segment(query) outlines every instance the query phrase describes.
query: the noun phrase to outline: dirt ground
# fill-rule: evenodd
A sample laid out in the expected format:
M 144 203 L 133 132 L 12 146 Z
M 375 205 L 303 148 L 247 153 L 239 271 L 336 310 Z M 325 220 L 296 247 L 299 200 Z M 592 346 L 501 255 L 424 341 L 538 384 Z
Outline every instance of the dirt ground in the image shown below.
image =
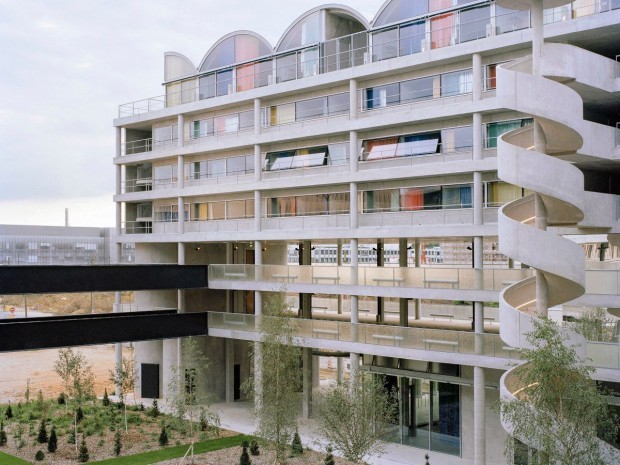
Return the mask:
M 37 392 L 41 389 L 47 398 L 56 397 L 62 390 L 62 380 L 54 371 L 54 365 L 58 356 L 58 349 L 0 353 L 0 403 L 16 402 L 24 400 L 27 387 L 29 384 L 31 398 L 36 398 Z M 88 360 L 95 376 L 95 392 L 96 396 L 102 396 L 106 387 L 109 393 L 113 393 L 113 384 L 108 381 L 109 373 L 114 367 L 114 344 L 78 348 Z M 123 346 L 123 355 L 127 354 L 131 349 Z

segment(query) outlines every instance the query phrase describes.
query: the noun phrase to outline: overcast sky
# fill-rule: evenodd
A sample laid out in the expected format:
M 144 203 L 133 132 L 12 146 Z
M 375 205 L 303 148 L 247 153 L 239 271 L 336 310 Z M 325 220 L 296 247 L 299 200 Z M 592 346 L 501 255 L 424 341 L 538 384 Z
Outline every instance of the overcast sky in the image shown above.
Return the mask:
M 115 184 L 112 160 L 115 151 L 112 121 L 117 115 L 119 104 L 163 94 L 163 52 L 176 51 L 185 55 L 198 65 L 206 52 L 220 37 L 235 30 L 248 29 L 259 33 L 274 45 L 289 25 L 304 12 L 328 1 L 312 0 L 186 0 L 182 1 L 144 0 L 0 0 L 0 51 L 2 59 L 0 78 L 0 224 L 33 224 L 64 225 L 64 208 L 69 207 L 71 226 L 114 226 L 114 206 L 112 199 Z M 370 21 L 383 4 L 383 0 L 341 0 L 343 4 L 354 7 Z

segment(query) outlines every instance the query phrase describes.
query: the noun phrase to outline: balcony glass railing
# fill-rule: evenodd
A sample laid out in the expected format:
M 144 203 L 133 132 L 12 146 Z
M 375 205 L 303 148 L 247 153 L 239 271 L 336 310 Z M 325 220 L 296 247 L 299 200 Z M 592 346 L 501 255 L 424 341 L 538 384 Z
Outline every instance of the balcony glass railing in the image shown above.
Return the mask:
M 358 267 L 356 275 L 351 267 L 323 266 L 253 265 L 209 265 L 209 281 L 217 289 L 217 281 L 240 282 L 254 281 L 271 283 L 353 285 L 392 287 L 404 287 L 440 289 L 483 290 L 498 291 L 509 285 L 533 275 L 533 269 L 495 269 L 475 270 L 471 268 L 415 268 L 393 267 Z
M 293 330 L 296 337 L 319 339 L 413 349 L 464 354 L 474 354 L 493 357 L 509 358 L 514 359 L 519 357 L 519 350 L 507 346 L 497 334 L 487 334 L 477 335 L 471 332 L 428 329 L 378 325 L 358 324 L 353 324 L 346 322 L 290 318 L 289 325 Z M 259 332 L 262 319 L 268 318 L 253 315 L 209 312 L 208 319 L 209 329 L 225 329 L 238 331 Z

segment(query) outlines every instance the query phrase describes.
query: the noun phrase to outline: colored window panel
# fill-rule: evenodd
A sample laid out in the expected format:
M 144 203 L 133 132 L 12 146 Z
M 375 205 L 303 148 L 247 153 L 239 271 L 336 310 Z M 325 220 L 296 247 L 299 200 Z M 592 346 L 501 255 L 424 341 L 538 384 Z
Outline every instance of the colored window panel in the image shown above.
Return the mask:
M 378 26 L 390 24 L 428 13 L 428 0 L 392 0 L 385 8 L 375 22 L 375 26 Z
M 254 75 L 255 69 L 255 65 L 252 63 L 236 67 L 236 82 L 237 92 L 249 90 L 254 88 L 255 79 Z
M 398 142 L 398 138 L 394 137 L 392 138 L 387 138 L 375 140 L 370 140 L 365 142 L 366 160 L 376 160 L 386 158 L 391 158 L 395 157 L 396 150 Z
M 217 83 L 216 87 L 218 96 L 228 95 L 228 94 L 232 93 L 233 85 L 233 70 L 226 70 L 222 71 L 216 73 L 216 79 Z
M 454 43 L 455 33 L 455 21 L 456 17 L 455 13 L 448 13 L 431 18 L 431 43 L 432 49 L 440 48 L 452 45 Z

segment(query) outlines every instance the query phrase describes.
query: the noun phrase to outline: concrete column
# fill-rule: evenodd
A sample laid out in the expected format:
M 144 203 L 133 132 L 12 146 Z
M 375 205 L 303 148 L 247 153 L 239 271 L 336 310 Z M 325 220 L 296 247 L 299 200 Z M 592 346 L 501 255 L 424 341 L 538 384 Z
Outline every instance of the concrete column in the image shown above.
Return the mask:
M 259 136 L 261 133 L 262 126 L 261 121 L 261 101 L 259 98 L 255 98 L 257 99 L 254 99 L 254 132 L 255 136 Z
M 341 357 L 337 357 L 337 364 L 336 368 L 337 372 L 336 374 L 337 382 L 338 384 L 342 383 L 343 379 L 343 358 Z
M 181 195 L 177 199 L 178 216 L 177 229 L 177 233 L 181 235 L 184 234 L 185 215 L 184 210 L 184 199 Z
M 357 119 L 358 109 L 358 96 L 357 98 L 358 90 L 357 82 L 354 78 L 349 81 L 350 86 L 349 89 L 350 111 L 350 119 L 352 120 Z
M 535 225 L 537 229 L 546 230 L 547 228 L 547 214 L 546 207 L 542 198 L 541 194 L 535 194 Z
M 407 250 L 407 238 L 399 238 L 399 267 L 404 268 L 408 267 Z M 408 299 L 401 298 L 399 301 L 399 322 L 400 326 L 408 326 Z
M 312 386 L 318 388 L 320 384 L 320 356 L 313 355 L 312 358 Z
M 254 144 L 254 177 L 255 181 L 260 181 L 262 176 L 262 167 L 263 161 L 261 151 L 261 146 L 258 144 Z
M 177 128 L 177 147 L 181 149 L 184 145 L 184 117 L 183 113 L 178 115 Z M 179 177 L 181 173 L 182 172 L 179 172 Z
M 358 144 L 359 146 L 358 140 L 358 136 L 357 131 L 350 131 L 349 136 L 350 136 L 349 141 L 350 165 L 350 170 L 352 174 L 358 171 L 358 163 L 359 153 Z
M 376 245 L 377 267 L 384 267 L 384 245 L 382 239 L 378 239 Z M 384 320 L 384 299 L 381 297 L 377 297 L 377 323 L 382 323 Z
M 302 401 L 303 417 L 309 419 L 312 414 L 312 379 L 313 375 L 312 350 L 311 348 L 302 348 L 302 360 L 303 370 L 302 375 L 303 393 L 302 395 L 303 399 Z
M 474 454 L 474 465 L 486 465 L 486 425 L 485 372 L 483 367 L 474 367 Z
M 255 231 L 259 232 L 261 229 L 262 210 L 261 197 L 261 191 L 255 189 L 254 194 L 254 199 Z
M 358 281 L 358 239 L 351 239 L 350 246 L 351 281 L 352 285 L 357 285 Z M 352 295 L 350 296 L 351 302 L 351 323 L 353 324 L 352 333 L 352 339 L 355 343 L 358 338 L 358 333 L 357 324 L 359 323 L 359 319 L 358 296 Z M 351 376 L 357 376 L 359 365 L 359 354 L 350 353 Z
M 482 136 L 483 132 L 482 117 L 481 113 L 473 113 L 473 122 L 472 129 L 473 133 L 472 140 L 472 156 L 473 160 L 481 160 L 483 157 L 483 143 Z
M 178 189 L 184 189 L 185 185 L 184 183 L 185 179 L 184 160 L 184 156 L 182 155 L 178 155 L 177 160 L 177 185 Z
M 342 243 L 339 239 L 337 245 L 337 266 L 340 267 L 342 266 Z M 342 309 L 343 301 L 342 294 L 338 294 L 337 299 L 337 312 L 338 314 L 342 314 Z M 340 358 L 337 359 L 340 360 Z
M 415 268 L 420 268 L 421 260 L 421 249 L 419 240 L 416 239 L 413 244 L 414 250 L 414 264 Z M 419 320 L 421 316 L 421 299 L 417 298 L 414 301 L 414 319 Z
M 115 205 L 116 208 L 115 213 L 116 229 L 115 229 L 117 237 L 120 238 L 122 230 L 121 228 L 122 224 L 122 202 L 116 202 Z M 116 193 L 117 195 L 121 194 L 122 190 L 122 165 L 116 165 L 115 173 L 116 177 Z M 120 156 L 120 128 L 117 128 L 117 156 Z
M 312 319 L 312 293 L 300 293 L 299 297 L 300 309 L 300 317 L 307 319 Z M 299 243 L 299 249 L 300 265 L 311 266 L 311 250 L 312 246 L 310 241 L 303 241 Z
M 254 391 L 255 401 L 255 407 L 259 407 L 261 405 L 263 385 L 262 384 L 262 348 L 259 342 L 254 343 L 254 383 L 255 387 Z M 262 313 L 262 293 L 258 291 L 254 292 L 255 306 L 255 314 L 257 318 L 256 322 L 258 331 L 259 320 Z M 255 264 L 258 266 L 262 265 L 263 261 L 262 252 L 262 241 L 255 241 L 254 247 L 255 249 Z
M 225 391 L 226 403 L 230 403 L 234 402 L 234 339 L 226 339 L 225 346 L 225 371 L 226 387 Z
M 535 120 L 533 125 L 534 131 L 534 150 L 541 153 L 546 153 L 546 144 L 547 146 L 546 136 L 542 127 L 539 121 Z
M 179 313 L 185 313 L 185 293 L 183 289 L 177 289 L 177 304 Z M 180 242 L 177 244 L 178 254 L 178 261 L 177 259 L 179 265 L 185 265 L 186 261 L 185 256 L 185 247 L 184 243 Z
M 123 151 L 122 152 L 123 136 L 124 128 L 119 127 L 115 127 L 115 157 L 119 159 L 122 155 Z
M 473 172 L 473 222 L 474 226 L 481 226 L 483 223 L 483 209 L 484 203 L 482 173 L 480 172 Z
M 350 183 L 350 229 L 357 229 L 359 224 L 359 216 L 358 211 L 359 213 L 358 196 L 358 187 L 357 183 Z
M 532 0 L 531 14 L 532 30 L 532 42 L 533 72 L 534 75 L 540 75 L 540 63 L 542 59 L 542 51 L 544 40 L 544 32 L 543 28 L 544 22 L 543 0 Z
M 483 79 L 482 64 L 481 55 L 478 53 L 474 53 L 472 57 L 473 75 L 472 90 L 473 88 L 473 101 L 478 101 L 482 99 Z
M 115 343 L 115 369 L 118 370 L 122 367 L 122 343 Z M 113 310 L 114 313 L 121 313 L 121 292 L 115 292 L 115 302 Z M 115 395 L 120 396 L 122 391 L 120 384 L 115 384 Z
M 254 244 L 255 256 L 256 274 L 256 278 L 260 279 L 261 267 L 263 263 L 263 242 L 257 240 Z M 262 292 L 256 290 L 254 294 L 255 298 L 255 315 L 258 316 L 262 315 Z

